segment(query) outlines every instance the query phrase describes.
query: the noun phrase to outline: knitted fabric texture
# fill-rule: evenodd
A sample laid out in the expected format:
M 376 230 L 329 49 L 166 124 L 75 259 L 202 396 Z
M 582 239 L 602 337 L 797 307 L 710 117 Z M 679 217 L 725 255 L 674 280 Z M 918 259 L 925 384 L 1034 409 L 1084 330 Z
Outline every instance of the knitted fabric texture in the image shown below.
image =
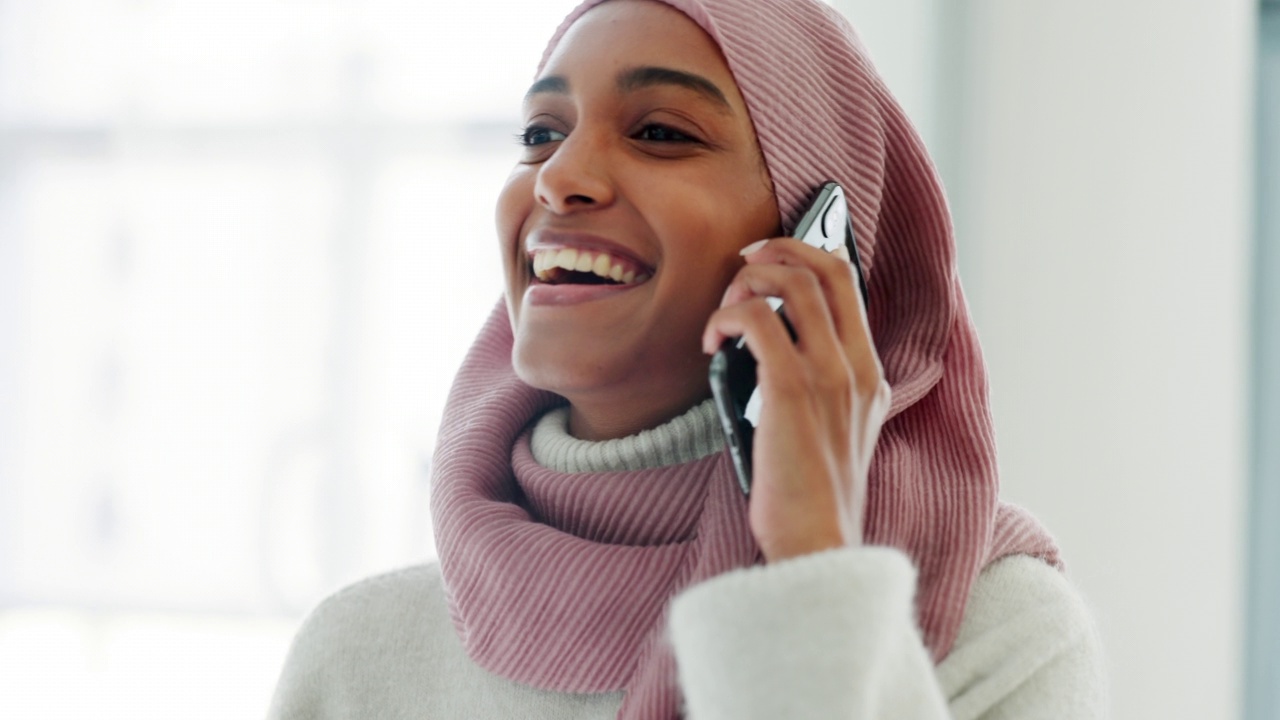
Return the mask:
M 915 609 L 925 644 L 937 661 L 946 656 L 954 641 L 974 579 L 987 562 L 1021 552 L 1059 564 L 1055 544 L 1028 514 L 1000 502 L 986 372 L 958 277 L 952 228 L 941 184 L 921 140 L 885 86 L 846 19 L 818 0 L 659 0 L 687 14 L 718 44 L 747 104 L 787 229 L 793 226 L 814 189 L 829 179 L 843 184 L 868 281 L 870 325 L 894 398 L 869 472 L 864 542 L 903 549 L 919 570 Z M 627 690 L 619 718 L 677 717 L 680 702 L 672 652 L 664 638 L 667 604 L 681 588 L 762 559 L 747 525 L 746 506 L 725 453 L 671 467 L 625 472 L 563 474 L 537 466 L 528 448 L 527 425 L 564 399 L 523 385 L 510 366 L 512 334 L 505 307 L 500 303 L 464 362 L 449 398 L 434 462 L 432 504 L 437 544 L 455 626 L 471 659 L 496 674 L 544 689 L 579 693 Z M 588 0 L 571 13 L 549 43 L 543 65 L 569 26 L 602 0 Z

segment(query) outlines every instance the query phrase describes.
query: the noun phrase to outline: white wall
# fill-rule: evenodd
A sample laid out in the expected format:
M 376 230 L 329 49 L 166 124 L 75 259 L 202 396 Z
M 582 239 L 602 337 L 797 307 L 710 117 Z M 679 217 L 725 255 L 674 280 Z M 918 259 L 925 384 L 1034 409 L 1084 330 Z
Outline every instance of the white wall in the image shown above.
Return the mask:
M 949 48 L 940 42 L 939 20 L 942 11 L 937 0 L 827 0 L 848 18 L 872 54 L 873 61 L 932 151 L 939 141 L 940 124 L 938 74 L 942 54 Z
M 1239 716 L 1247 398 L 1248 265 L 1252 233 L 1252 106 L 1256 8 L 1253 0 L 1080 0 L 1071 4 L 985 0 L 955 5 L 844 0 L 835 3 L 853 19 L 882 66 L 907 52 L 903 39 L 934 37 L 939 49 L 918 50 L 937 64 L 882 67 L 892 87 L 904 97 L 931 92 L 934 117 L 917 124 L 931 130 L 957 216 L 964 277 L 991 370 L 1005 497 L 1029 507 L 1051 527 L 1065 549 L 1070 575 L 1094 606 L 1109 654 L 1115 718 L 1230 718 Z
M 1280 514 L 1280 444 L 1263 440 L 1280 438 L 1280 284 L 1273 279 L 1280 278 L 1280 206 L 1271 199 L 1280 197 L 1280 2 L 1269 2 L 1264 9 L 1260 37 L 1258 136 L 1259 176 L 1255 197 L 1259 199 L 1258 239 L 1254 277 L 1263 282 L 1255 283 L 1254 338 L 1253 437 L 1258 440 L 1253 448 L 1254 478 L 1250 500 L 1250 605 L 1246 646 L 1249 660 L 1246 707 L 1250 720 L 1280 717 L 1280 525 L 1274 521 Z

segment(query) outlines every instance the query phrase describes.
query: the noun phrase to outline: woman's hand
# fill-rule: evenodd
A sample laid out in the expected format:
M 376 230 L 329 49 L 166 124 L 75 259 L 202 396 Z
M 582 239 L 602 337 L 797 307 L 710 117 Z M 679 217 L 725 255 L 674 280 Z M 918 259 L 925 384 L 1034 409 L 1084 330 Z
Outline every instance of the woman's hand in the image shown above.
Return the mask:
M 758 363 L 757 376 L 763 403 L 753 442 L 753 474 L 749 516 L 750 527 L 768 562 L 861 543 L 868 470 L 880 430 L 890 406 L 890 391 L 870 335 L 853 266 L 845 259 L 788 237 L 759 242 L 742 250 L 747 262 L 728 287 L 718 310 L 710 317 L 703 336 L 703 351 L 713 354 L 727 337 L 743 336 Z M 779 296 L 798 340 L 793 343 L 784 325 L 764 298 Z

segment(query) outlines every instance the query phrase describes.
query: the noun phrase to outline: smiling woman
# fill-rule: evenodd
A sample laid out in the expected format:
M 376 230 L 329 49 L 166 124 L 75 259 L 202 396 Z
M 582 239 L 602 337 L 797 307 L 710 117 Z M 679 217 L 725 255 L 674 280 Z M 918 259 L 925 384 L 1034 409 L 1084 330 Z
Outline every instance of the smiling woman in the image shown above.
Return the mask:
M 525 156 L 508 181 L 498 201 L 498 224 L 507 278 L 507 300 L 515 336 L 513 363 L 522 380 L 566 397 L 570 405 L 570 432 L 581 439 L 602 439 L 629 435 L 671 419 L 707 396 L 707 364 L 700 341 L 707 320 L 741 263 L 738 251 L 749 242 L 777 234 L 780 220 L 746 105 L 714 42 L 676 9 L 655 3 L 608 3 L 571 26 L 525 99 Z M 607 254 L 634 268 L 633 281 L 617 286 L 546 283 L 530 272 L 529 257 L 554 250 L 563 264 L 576 252 L 578 264 Z
M 1096 717 L 1103 714 L 1099 651 L 1088 613 L 1060 573 L 1056 545 L 1028 513 L 1000 504 L 984 366 L 955 269 L 954 243 L 944 196 L 922 144 L 841 16 L 814 0 L 587 0 L 554 35 L 524 104 L 523 156 L 500 194 L 496 217 L 507 291 L 456 376 L 433 466 L 432 508 L 440 561 L 358 583 L 319 605 L 295 639 L 272 706 L 272 717 L 695 718 L 854 717 Z M 707 353 L 734 335 L 744 337 L 756 359 L 763 404 L 754 436 L 751 497 L 739 491 L 709 395 Z M 811 192 L 829 179 L 842 183 L 867 271 L 868 305 L 864 307 L 848 260 L 788 238 Z M 774 313 L 768 299 L 785 300 L 787 325 Z

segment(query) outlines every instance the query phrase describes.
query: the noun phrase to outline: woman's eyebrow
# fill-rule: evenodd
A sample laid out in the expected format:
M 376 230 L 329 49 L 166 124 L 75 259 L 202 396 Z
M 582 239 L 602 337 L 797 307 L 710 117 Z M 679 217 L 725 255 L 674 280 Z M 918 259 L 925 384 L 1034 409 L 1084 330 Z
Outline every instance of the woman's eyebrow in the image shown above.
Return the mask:
M 699 75 L 669 68 L 644 66 L 623 71 L 618 75 L 617 86 L 621 92 L 629 92 L 658 85 L 673 85 L 691 90 L 717 105 L 727 112 L 732 113 L 732 107 L 723 92 L 711 81 Z
M 569 90 L 568 80 L 561 76 L 549 76 L 540 79 L 533 83 L 525 95 L 526 102 L 535 95 L 542 93 L 567 94 Z
M 661 85 L 672 85 L 693 91 L 721 108 L 725 112 L 732 114 L 732 107 L 724 93 L 711 81 L 699 75 L 669 68 L 649 66 L 643 66 L 622 71 L 617 77 L 616 84 L 620 92 L 626 93 L 649 87 Z M 559 94 L 569 94 L 569 82 L 564 76 L 548 76 L 538 80 L 532 84 L 525 96 L 526 101 L 538 94 L 546 93 Z

